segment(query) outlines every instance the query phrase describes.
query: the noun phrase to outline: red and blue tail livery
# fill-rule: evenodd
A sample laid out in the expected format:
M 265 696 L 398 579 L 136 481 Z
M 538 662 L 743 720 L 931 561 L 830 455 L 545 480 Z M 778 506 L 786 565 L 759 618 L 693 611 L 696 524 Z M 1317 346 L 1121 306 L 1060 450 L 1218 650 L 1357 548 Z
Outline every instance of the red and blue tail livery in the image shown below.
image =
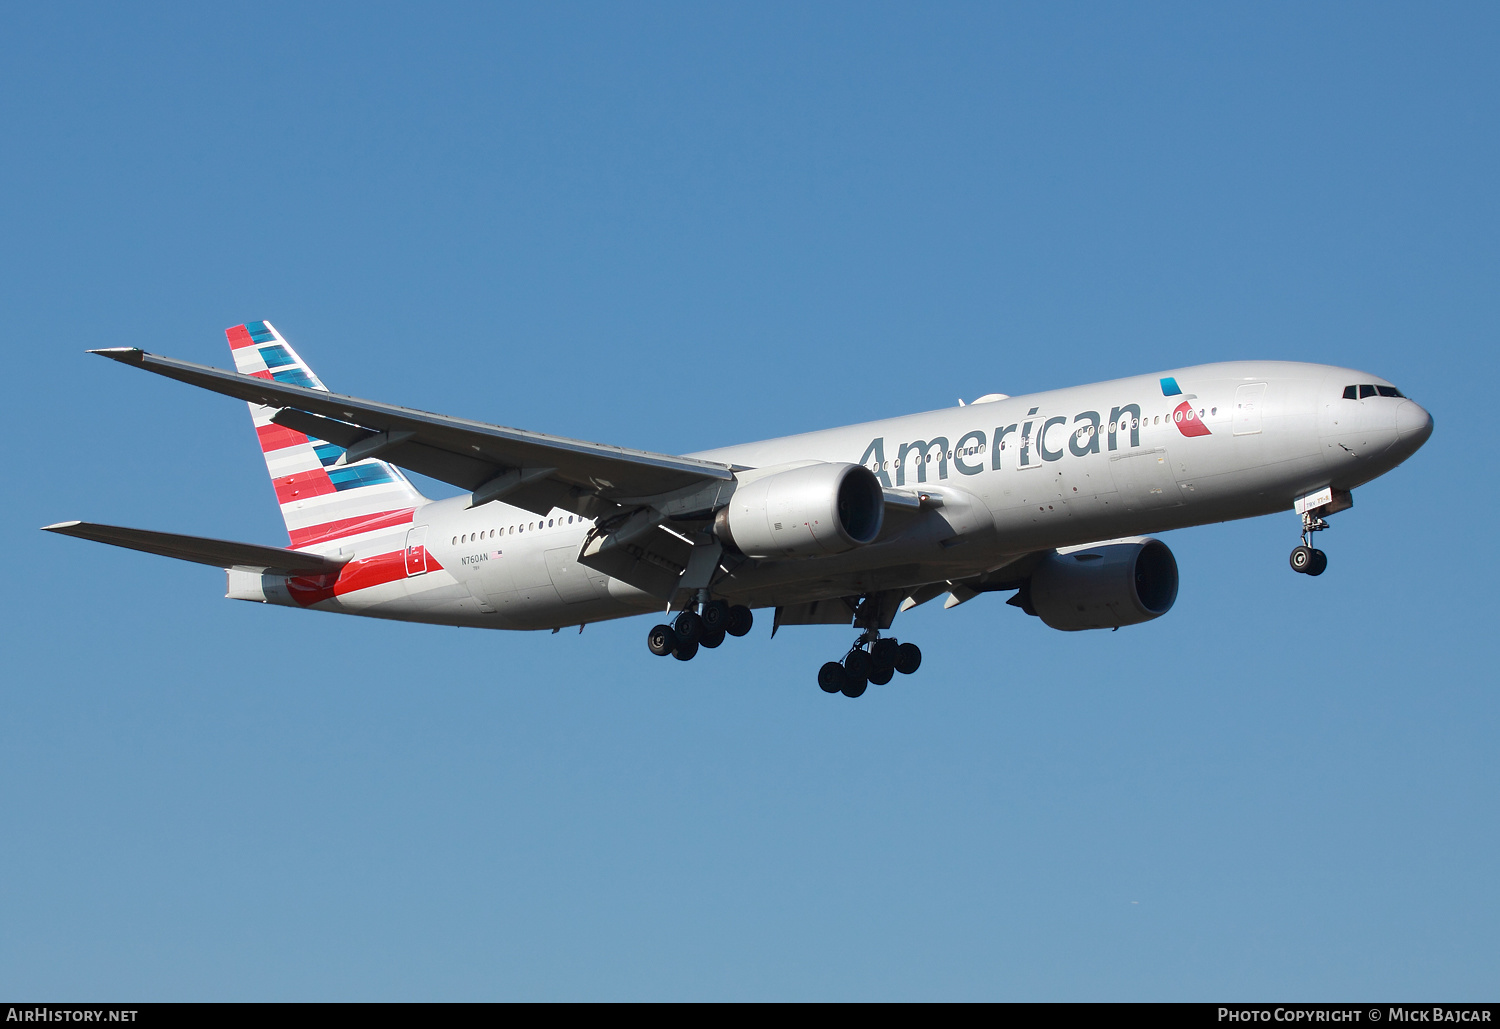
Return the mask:
M 410 524 L 412 512 L 425 500 L 398 469 L 381 460 L 369 459 L 352 464 L 342 463 L 346 449 L 272 422 L 280 408 L 252 403 L 248 405 L 292 546 L 301 547 L 350 542 L 372 533 L 387 531 L 393 526 Z M 225 333 L 239 374 L 327 393 L 327 388 L 269 322 L 257 321 L 228 328 Z

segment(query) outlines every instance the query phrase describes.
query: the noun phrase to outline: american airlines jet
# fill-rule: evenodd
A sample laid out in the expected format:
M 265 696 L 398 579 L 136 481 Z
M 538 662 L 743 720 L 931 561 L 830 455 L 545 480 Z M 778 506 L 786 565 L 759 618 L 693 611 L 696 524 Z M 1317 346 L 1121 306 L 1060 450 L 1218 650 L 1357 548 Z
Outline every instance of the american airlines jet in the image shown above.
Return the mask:
M 637 451 L 448 417 L 331 393 L 269 322 L 253 322 L 226 330 L 235 373 L 119 347 L 93 353 L 247 402 L 291 541 L 282 548 L 71 521 L 45 527 L 54 532 L 225 568 L 228 598 L 373 617 L 493 629 L 553 629 L 651 612 L 667 614 L 647 635 L 651 653 L 684 661 L 750 631 L 753 609 L 772 610 L 772 633 L 784 625 L 841 624 L 859 631 L 846 657 L 823 665 L 816 678 L 823 691 L 854 697 L 919 667 L 920 650 L 886 635 L 898 613 L 945 595 L 948 608 L 989 592 L 1011 592 L 1009 604 L 1059 630 L 1117 628 L 1158 618 L 1172 607 L 1179 589 L 1177 564 L 1166 544 L 1143 534 L 1292 510 L 1300 519 L 1300 543 L 1290 552 L 1293 571 L 1320 576 L 1328 560 L 1311 542 L 1329 516 L 1353 506 L 1352 490 L 1397 466 L 1429 439 L 1430 414 L 1379 376 L 1337 367 L 1289 362 L 1223 362 L 1019 397 L 991 394 L 968 405 L 683 456 Z M 454 485 L 462 495 L 429 501 L 401 472 L 403 468 Z

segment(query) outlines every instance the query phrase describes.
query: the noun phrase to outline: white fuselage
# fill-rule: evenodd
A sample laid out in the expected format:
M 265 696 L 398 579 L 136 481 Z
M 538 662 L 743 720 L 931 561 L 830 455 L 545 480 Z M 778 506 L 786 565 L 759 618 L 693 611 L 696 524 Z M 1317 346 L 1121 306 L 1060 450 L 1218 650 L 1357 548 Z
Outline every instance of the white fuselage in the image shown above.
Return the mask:
M 835 556 L 743 562 L 715 586 L 715 594 L 753 607 L 791 604 L 972 577 L 1035 551 L 1288 510 L 1296 499 L 1328 486 L 1347 491 L 1393 468 L 1426 440 L 1432 420 L 1415 402 L 1398 397 L 1343 398 L 1349 384 L 1391 384 L 1367 373 L 1321 365 L 1284 362 L 1238 362 L 1207 365 L 876 421 L 689 455 L 752 470 L 809 461 L 865 464 L 892 490 L 929 494 L 920 511 L 890 519 L 876 542 Z M 230 596 L 387 618 L 509 629 L 557 628 L 662 609 L 663 601 L 576 562 L 590 524 L 576 515 L 555 511 L 546 517 L 498 502 L 469 509 L 463 495 L 418 507 L 410 524 L 322 549 L 388 572 L 335 594 L 299 591 L 282 578 L 230 573 Z M 426 551 L 389 571 L 415 541 Z

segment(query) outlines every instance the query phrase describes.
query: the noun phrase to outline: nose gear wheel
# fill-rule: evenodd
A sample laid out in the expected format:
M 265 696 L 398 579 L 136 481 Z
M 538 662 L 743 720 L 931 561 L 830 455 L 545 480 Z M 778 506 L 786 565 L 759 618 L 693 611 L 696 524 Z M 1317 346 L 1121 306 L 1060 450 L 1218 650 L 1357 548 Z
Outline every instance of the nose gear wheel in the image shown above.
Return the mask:
M 1311 546 L 1311 534 L 1329 528 L 1326 520 L 1305 512 L 1302 516 L 1302 543 L 1293 549 L 1289 557 L 1289 563 L 1293 571 L 1312 576 L 1320 575 L 1327 569 L 1328 559 L 1324 552 Z

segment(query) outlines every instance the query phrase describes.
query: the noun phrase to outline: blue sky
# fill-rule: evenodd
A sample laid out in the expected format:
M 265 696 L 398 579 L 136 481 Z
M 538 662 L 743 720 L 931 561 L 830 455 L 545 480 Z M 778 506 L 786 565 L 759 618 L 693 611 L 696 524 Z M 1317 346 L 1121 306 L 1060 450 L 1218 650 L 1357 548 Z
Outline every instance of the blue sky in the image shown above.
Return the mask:
M 1494 402 L 1500 17 L 1492 5 L 541 5 L 15 6 L 0 37 L 0 310 L 21 388 L 5 404 L 9 569 L 0 629 L 0 995 L 64 999 L 1494 999 L 1500 950 L 1493 443 L 1472 419 Z M 642 618 L 551 636 L 383 624 L 223 601 L 220 572 L 38 533 L 37 526 L 74 517 L 281 545 L 285 537 L 243 405 L 84 356 L 85 348 L 124 344 L 223 366 L 225 325 L 271 319 L 335 390 L 517 426 L 672 453 L 1225 358 L 1307 359 L 1386 375 L 1435 414 L 1436 435 L 1406 466 L 1363 488 L 1323 539 L 1331 570 L 1316 581 L 1288 571 L 1294 515 L 1167 533 L 1184 575 L 1177 607 L 1161 620 L 1115 633 L 1057 634 L 992 597 L 902 615 L 895 630 L 924 648 L 922 671 L 854 702 L 818 692 L 812 673 L 849 642 L 838 627 L 767 629 L 687 665 L 650 657 Z

